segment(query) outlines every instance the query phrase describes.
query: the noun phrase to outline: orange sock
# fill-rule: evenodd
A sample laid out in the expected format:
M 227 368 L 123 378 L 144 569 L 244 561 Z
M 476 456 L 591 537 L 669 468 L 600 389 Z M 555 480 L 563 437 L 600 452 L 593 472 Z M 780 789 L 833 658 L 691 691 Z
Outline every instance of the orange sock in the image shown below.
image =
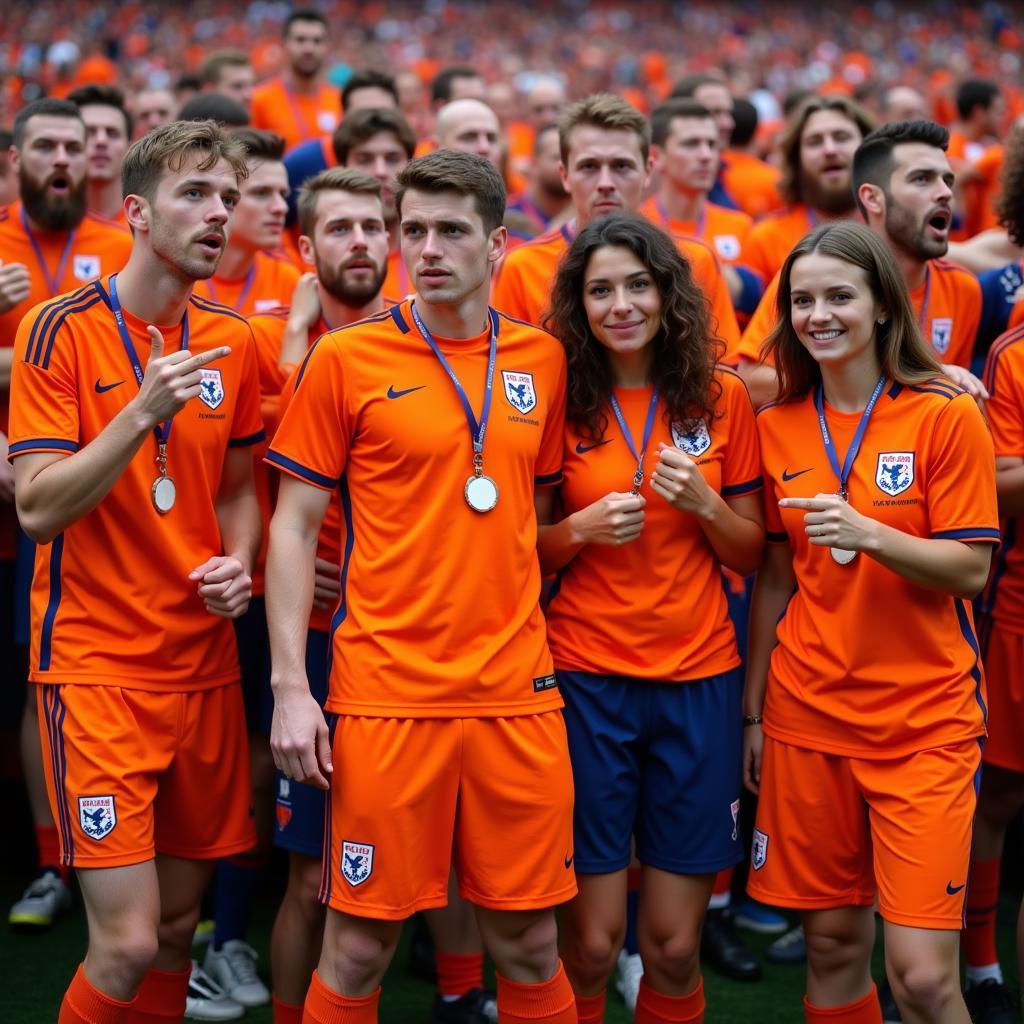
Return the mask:
M 284 1003 L 275 995 L 272 996 L 273 1014 L 273 1024 L 302 1024 L 303 1014 L 303 1006 Z
M 435 951 L 438 993 L 442 996 L 461 997 L 473 989 L 483 987 L 483 953 L 447 953 Z
M 989 860 L 971 860 L 966 910 L 967 926 L 962 935 L 965 963 L 971 967 L 983 967 L 998 963 L 996 944 L 996 913 L 999 893 L 1001 858 Z
M 127 1024 L 135 1000 L 125 1001 L 116 1000 L 96 989 L 85 976 L 84 965 L 80 964 L 65 994 L 59 1011 L 58 1024 Z
M 884 1024 L 876 988 L 873 984 L 867 995 L 854 1003 L 832 1008 L 821 1008 L 813 1006 L 805 996 L 804 1000 L 804 1014 L 806 1024 Z
M 537 1024 L 578 1024 L 576 1004 L 572 989 L 560 960 L 553 978 L 538 984 L 518 983 L 497 975 L 498 1024 L 517 1024 L 527 1021 Z
M 65 884 L 70 878 L 70 869 L 61 861 L 59 834 L 56 825 L 35 825 L 34 828 L 37 845 L 38 869 L 51 868 L 58 871 Z
M 602 991 L 596 995 L 586 996 L 576 993 L 575 996 L 578 1024 L 604 1024 L 606 1003 L 606 992 Z
M 703 1024 L 705 1007 L 705 1002 L 702 977 L 693 991 L 683 996 L 671 996 L 658 992 L 649 986 L 645 978 L 641 978 L 634 1018 L 634 1024 Z
M 325 985 L 319 977 L 318 972 L 314 971 L 306 998 L 302 1018 L 303 1024 L 377 1024 L 377 1014 L 380 995 L 380 987 L 369 996 L 354 998 L 345 997 Z
M 185 1008 L 190 970 L 175 972 L 164 971 L 151 968 L 146 974 L 139 989 L 134 1007 L 128 1019 L 133 1024 L 161 1024 L 170 1020 L 179 1021 L 183 1018 Z

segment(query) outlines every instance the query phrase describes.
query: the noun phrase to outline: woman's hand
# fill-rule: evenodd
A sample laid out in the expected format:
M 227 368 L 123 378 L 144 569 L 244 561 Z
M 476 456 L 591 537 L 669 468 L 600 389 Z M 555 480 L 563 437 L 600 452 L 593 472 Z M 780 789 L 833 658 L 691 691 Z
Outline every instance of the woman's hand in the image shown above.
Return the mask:
M 620 546 L 636 539 L 641 533 L 644 522 L 646 499 L 640 495 L 628 493 L 611 492 L 592 504 L 572 514 L 569 518 L 573 541 L 578 544 L 598 544 Z
M 812 545 L 837 548 L 849 551 L 868 551 L 875 546 L 878 522 L 858 512 L 839 495 L 820 493 L 812 498 L 784 498 L 779 501 L 780 507 L 805 510 L 805 531 Z

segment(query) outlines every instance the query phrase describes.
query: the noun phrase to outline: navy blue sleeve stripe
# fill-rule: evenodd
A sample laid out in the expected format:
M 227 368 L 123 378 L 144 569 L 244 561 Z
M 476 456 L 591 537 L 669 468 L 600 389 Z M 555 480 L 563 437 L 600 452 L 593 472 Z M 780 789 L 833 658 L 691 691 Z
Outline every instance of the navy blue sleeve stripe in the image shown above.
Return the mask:
M 43 354 L 44 346 L 62 322 L 66 312 L 79 311 L 89 308 L 96 300 L 95 292 L 91 288 L 80 290 L 72 295 L 48 307 L 45 312 L 35 322 L 30 333 L 25 355 L 25 361 L 38 365 Z
M 301 382 L 309 361 L 324 335 L 321 335 L 309 348 L 301 363 L 296 379 L 295 389 L 296 393 Z
M 197 295 L 193 294 L 190 300 L 192 304 L 202 311 L 218 314 L 228 315 L 249 326 L 246 318 L 230 307 L 220 303 L 209 300 Z
M 60 330 L 67 318 L 72 314 L 84 312 L 100 301 L 98 296 L 94 295 L 76 306 L 68 308 L 62 313 L 49 334 L 46 343 L 46 348 L 41 365 L 43 369 L 49 369 L 53 348 Z
M 933 532 L 932 536 L 937 539 L 960 539 L 969 538 L 981 540 L 993 540 L 999 542 L 1000 536 L 1000 530 L 986 527 L 975 527 Z
M 401 314 L 400 305 L 396 304 L 388 309 L 388 315 L 390 315 L 399 329 L 405 334 L 410 333 L 410 328 Z
M 723 486 L 721 493 L 723 497 L 739 495 L 753 491 L 763 487 L 763 480 L 761 475 L 751 480 L 743 483 L 726 486 Z
M 338 486 L 340 478 L 332 478 L 316 472 L 287 457 L 270 450 L 265 457 L 267 462 L 291 473 L 320 487 L 332 490 Z
M 228 448 L 238 448 L 247 447 L 258 443 L 266 438 L 266 431 L 262 429 L 256 433 L 239 438 L 234 438 L 228 440 Z
M 74 452 L 79 450 L 78 442 L 55 438 L 39 438 L 21 441 L 10 445 L 9 450 L 9 457 L 26 451 L 55 450 Z
M 537 486 L 544 486 L 556 484 L 562 481 L 563 475 L 561 471 L 552 474 L 537 476 L 535 476 L 534 481 Z

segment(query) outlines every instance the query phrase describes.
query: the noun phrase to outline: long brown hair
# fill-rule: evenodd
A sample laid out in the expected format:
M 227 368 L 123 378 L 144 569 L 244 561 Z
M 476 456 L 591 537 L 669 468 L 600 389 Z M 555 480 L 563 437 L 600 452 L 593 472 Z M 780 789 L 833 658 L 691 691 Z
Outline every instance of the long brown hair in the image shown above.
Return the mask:
M 685 422 L 702 417 L 711 422 L 722 389 L 713 372 L 725 346 L 713 333 L 712 320 L 706 298 L 694 280 L 689 264 L 680 254 L 672 238 L 638 215 L 617 214 L 595 220 L 578 234 L 560 264 L 552 295 L 552 307 L 544 325 L 563 342 L 568 362 L 568 420 L 588 439 L 600 441 L 609 423 L 607 409 L 613 385 L 612 369 L 605 347 L 593 336 L 584 305 L 584 278 L 594 251 L 608 246 L 627 249 L 647 268 L 662 298 L 661 325 L 652 342 L 651 377 L 666 407 L 667 422 Z
M 793 265 L 802 255 L 821 254 L 860 268 L 867 278 L 873 297 L 886 313 L 885 322 L 874 327 L 877 353 L 883 371 L 891 380 L 907 385 L 918 384 L 944 374 L 943 370 L 922 338 L 905 283 L 889 247 L 872 231 L 863 225 L 849 222 L 825 224 L 805 236 L 791 251 L 780 271 L 776 301 L 777 323 L 762 345 L 762 354 L 774 361 L 779 380 L 778 401 L 802 398 L 821 381 L 820 367 L 801 342 L 792 325 L 791 312 L 791 278 Z

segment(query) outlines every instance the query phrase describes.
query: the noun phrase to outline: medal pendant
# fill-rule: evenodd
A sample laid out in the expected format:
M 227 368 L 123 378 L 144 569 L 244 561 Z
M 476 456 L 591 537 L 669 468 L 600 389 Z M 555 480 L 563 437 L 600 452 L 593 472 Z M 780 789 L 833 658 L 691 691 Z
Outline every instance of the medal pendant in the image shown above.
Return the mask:
M 473 511 L 480 513 L 490 512 L 496 505 L 498 500 L 498 487 L 494 480 L 487 475 L 473 475 L 466 481 L 464 493 L 466 502 Z
M 165 475 L 157 478 L 152 484 L 151 495 L 154 508 L 162 515 L 167 514 L 174 506 L 176 499 L 176 488 L 173 480 Z
M 633 496 L 639 495 L 643 482 L 644 476 L 642 466 L 638 465 L 633 477 L 631 493 Z
M 830 552 L 831 556 L 836 563 L 840 565 L 848 565 L 858 556 L 856 551 L 833 547 L 831 547 Z

